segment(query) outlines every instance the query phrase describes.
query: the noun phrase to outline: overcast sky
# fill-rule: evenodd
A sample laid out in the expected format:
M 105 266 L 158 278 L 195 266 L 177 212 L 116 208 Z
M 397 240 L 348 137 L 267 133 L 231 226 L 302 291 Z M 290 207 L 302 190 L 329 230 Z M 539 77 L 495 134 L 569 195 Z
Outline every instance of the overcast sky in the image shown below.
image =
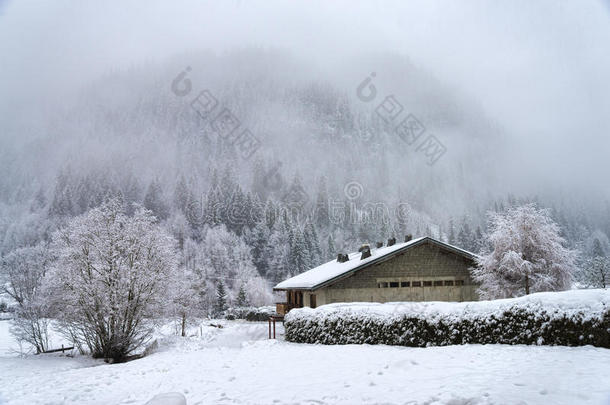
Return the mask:
M 321 67 L 330 69 L 346 56 L 364 52 L 389 51 L 406 55 L 416 64 L 463 91 L 479 103 L 491 118 L 498 121 L 513 142 L 515 160 L 537 170 L 535 175 L 568 179 L 570 183 L 596 183 L 605 188 L 610 187 L 606 177 L 610 165 L 610 1 L 409 1 L 299 1 L 140 1 L 0 1 L 0 107 L 3 118 L 24 111 L 38 100 L 58 99 L 104 72 L 160 60 L 187 50 L 210 49 L 220 52 L 236 47 L 257 46 L 285 49 Z

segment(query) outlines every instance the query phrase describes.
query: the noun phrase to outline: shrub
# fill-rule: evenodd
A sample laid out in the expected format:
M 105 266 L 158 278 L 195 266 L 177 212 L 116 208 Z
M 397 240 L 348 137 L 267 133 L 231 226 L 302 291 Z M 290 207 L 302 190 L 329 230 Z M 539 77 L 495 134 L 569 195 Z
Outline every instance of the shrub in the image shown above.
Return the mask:
M 344 344 L 381 344 L 420 347 L 475 343 L 480 344 L 534 344 L 576 346 L 589 345 L 610 348 L 610 290 L 589 290 L 558 293 L 540 293 L 516 299 L 463 303 L 443 303 L 439 302 L 421 303 L 357 304 L 331 304 L 314 309 L 306 308 L 290 311 L 285 320 L 286 340 L 299 343 Z
M 269 317 L 275 313 L 275 308 L 271 306 L 263 306 L 261 307 L 241 307 L 231 308 L 226 311 L 225 318 L 226 320 L 243 319 L 249 321 L 266 321 Z

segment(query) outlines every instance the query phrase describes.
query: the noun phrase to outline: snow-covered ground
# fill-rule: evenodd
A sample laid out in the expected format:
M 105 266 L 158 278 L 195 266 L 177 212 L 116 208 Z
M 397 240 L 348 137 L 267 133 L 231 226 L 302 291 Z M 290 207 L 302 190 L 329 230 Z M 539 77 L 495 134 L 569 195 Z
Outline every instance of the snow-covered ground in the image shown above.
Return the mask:
M 171 328 L 165 329 L 157 352 L 145 358 L 127 363 L 111 365 L 81 356 L 72 358 L 53 355 L 18 357 L 6 350 L 15 347 L 8 333 L 8 321 L 0 321 L 0 403 L 17 404 L 142 404 L 158 393 L 177 391 L 185 395 L 189 404 L 453 404 L 607 404 L 610 396 L 610 350 L 586 346 L 577 348 L 537 346 L 474 345 L 422 348 L 358 345 L 336 346 L 307 345 L 267 340 L 267 323 L 221 322 L 226 326 L 221 329 L 208 326 L 193 329 L 200 336 L 183 339 L 171 335 Z

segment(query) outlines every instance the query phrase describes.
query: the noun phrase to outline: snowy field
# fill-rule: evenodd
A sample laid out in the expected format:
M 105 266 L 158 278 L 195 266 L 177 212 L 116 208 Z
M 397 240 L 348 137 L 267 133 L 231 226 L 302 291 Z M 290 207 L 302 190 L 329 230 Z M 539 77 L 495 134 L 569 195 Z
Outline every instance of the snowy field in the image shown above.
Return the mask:
M 306 345 L 267 340 L 267 323 L 253 323 L 220 321 L 226 326 L 222 329 L 204 326 L 196 333 L 200 336 L 183 339 L 173 336 L 168 327 L 157 352 L 145 358 L 127 363 L 111 365 L 82 356 L 72 358 L 54 354 L 20 357 L 10 350 L 16 347 L 8 333 L 9 321 L 0 321 L 0 404 L 143 404 L 155 394 L 174 391 L 184 393 L 189 404 L 528 404 L 610 404 L 610 350 L 586 346 L 577 348 L 533 346 L 477 345 L 420 348 L 357 345 L 337 346 Z

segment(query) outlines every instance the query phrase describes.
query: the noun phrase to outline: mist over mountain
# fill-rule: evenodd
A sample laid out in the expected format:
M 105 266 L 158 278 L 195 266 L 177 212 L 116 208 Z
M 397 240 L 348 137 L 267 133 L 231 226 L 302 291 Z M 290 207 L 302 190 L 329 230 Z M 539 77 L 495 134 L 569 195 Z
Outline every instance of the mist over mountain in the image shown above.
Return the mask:
M 443 3 L 315 3 L 310 8 L 298 3 L 184 2 L 172 8 L 153 1 L 154 14 L 133 2 L 101 8 L 88 1 L 72 9 L 63 1 L 54 5 L 7 2 L 0 9 L 0 50 L 5 61 L 0 68 L 0 145 L 0 237 L 3 253 L 40 242 L 70 218 L 83 213 L 113 195 L 148 207 L 170 228 L 185 220 L 185 237 L 201 242 L 208 227 L 222 223 L 253 248 L 250 235 L 260 217 L 237 224 L 225 215 L 237 205 L 251 217 L 284 206 L 299 229 L 314 222 L 317 244 L 324 245 L 332 238 L 335 250 L 351 250 L 358 245 L 408 233 L 450 239 L 462 230 L 472 249 L 478 245 L 475 229 L 485 232 L 486 212 L 530 200 L 550 209 L 572 246 L 585 244 L 595 232 L 610 234 L 609 190 L 607 185 L 608 119 L 608 57 L 599 41 L 608 37 L 608 12 L 603 3 L 569 4 L 541 16 L 542 5 L 485 5 L 466 3 L 461 8 Z M 240 123 L 232 136 L 220 136 L 213 119 L 224 110 Z M 218 104 L 212 115 L 203 118 L 192 104 L 205 89 Z M 258 145 L 246 155 L 233 137 L 247 129 Z M 415 134 L 400 133 L 397 127 L 408 116 L 420 125 Z M 390 96 L 400 114 L 390 121 L 380 114 Z M 26 34 L 16 35 L 22 22 L 31 17 L 40 23 Z M 436 140 L 439 153 L 427 156 L 426 139 Z M 331 210 L 337 218 L 320 219 L 320 204 Z M 310 265 L 335 255 L 328 246 Z M 512 22 L 495 26 L 488 21 L 499 14 Z M 591 22 L 587 30 L 580 30 L 584 21 Z

